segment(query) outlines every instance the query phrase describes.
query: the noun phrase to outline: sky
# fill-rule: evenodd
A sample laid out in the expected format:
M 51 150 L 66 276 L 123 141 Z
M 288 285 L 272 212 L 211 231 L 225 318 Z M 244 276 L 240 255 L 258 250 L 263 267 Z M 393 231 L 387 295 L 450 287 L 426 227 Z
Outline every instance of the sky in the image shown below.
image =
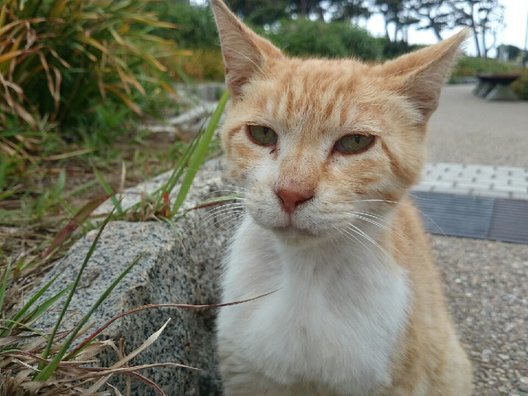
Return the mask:
M 525 39 L 528 17 L 528 0 L 498 0 L 505 8 L 505 27 L 497 36 L 497 45 L 504 44 L 514 45 L 520 48 L 524 48 L 525 44 Z M 412 44 L 432 44 L 437 42 L 436 38 L 431 30 L 421 31 L 417 31 L 412 28 L 409 32 L 409 42 Z M 384 25 L 382 15 L 374 15 L 367 23 L 363 22 L 362 26 L 367 28 L 371 33 L 377 36 L 384 36 Z M 467 41 L 466 51 L 471 54 L 475 54 L 475 49 L 472 40 Z M 443 37 L 446 38 L 451 34 L 456 32 L 456 30 L 443 32 Z

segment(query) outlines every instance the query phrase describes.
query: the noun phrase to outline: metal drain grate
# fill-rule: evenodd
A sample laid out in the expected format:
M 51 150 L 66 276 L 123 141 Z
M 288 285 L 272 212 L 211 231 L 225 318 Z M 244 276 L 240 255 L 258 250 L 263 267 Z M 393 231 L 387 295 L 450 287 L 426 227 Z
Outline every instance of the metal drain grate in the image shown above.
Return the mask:
M 484 197 L 428 192 L 413 192 L 411 196 L 422 213 L 425 227 L 430 233 L 443 235 L 495 240 L 508 242 L 528 244 L 528 201 L 499 198 Z

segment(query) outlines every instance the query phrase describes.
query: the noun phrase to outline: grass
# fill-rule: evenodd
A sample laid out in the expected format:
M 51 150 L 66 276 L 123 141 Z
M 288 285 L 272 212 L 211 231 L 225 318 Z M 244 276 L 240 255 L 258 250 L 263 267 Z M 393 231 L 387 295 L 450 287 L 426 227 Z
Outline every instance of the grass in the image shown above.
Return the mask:
M 71 394 L 89 390 L 95 392 L 102 388 L 113 375 L 127 375 L 138 379 L 154 389 L 159 394 L 164 394 L 157 385 L 140 374 L 137 367 L 125 367 L 127 361 L 157 340 L 164 327 L 154 334 L 139 348 L 109 368 L 97 367 L 95 356 L 112 343 L 97 340 L 101 329 L 86 329 L 90 316 L 141 258 L 137 257 L 100 297 L 98 301 L 71 331 L 62 331 L 61 323 L 85 267 L 97 245 L 98 238 L 109 221 L 119 219 L 146 220 L 164 218 L 175 221 L 182 215 L 181 208 L 198 169 L 210 153 L 212 138 L 227 99 L 225 94 L 205 130 L 194 140 L 188 144 L 149 134 L 133 132 L 125 135 L 112 146 L 68 143 L 50 129 L 44 129 L 34 135 L 27 133 L 8 136 L 5 132 L 1 134 L 0 149 L 11 154 L 0 158 L 0 241 L 0 305 L 1 309 L 0 344 L 0 368 L 3 374 L 0 379 L 10 394 L 25 391 L 35 394 Z M 54 279 L 44 285 L 21 306 L 18 302 L 33 289 L 40 278 L 67 250 L 73 242 L 88 231 L 99 227 L 98 234 L 75 279 L 70 285 L 43 301 L 42 296 L 53 285 Z M 168 182 L 149 197 L 148 211 L 144 202 L 122 210 L 116 194 L 128 186 L 170 169 L 174 169 Z M 59 318 L 50 334 L 43 334 L 30 326 L 40 317 L 65 297 Z M 94 209 L 108 197 L 112 198 L 115 208 L 104 220 L 90 216 Z M 82 338 L 86 339 L 82 348 L 72 349 L 74 343 Z M 152 366 L 181 366 L 173 362 L 163 363 L 155 362 Z

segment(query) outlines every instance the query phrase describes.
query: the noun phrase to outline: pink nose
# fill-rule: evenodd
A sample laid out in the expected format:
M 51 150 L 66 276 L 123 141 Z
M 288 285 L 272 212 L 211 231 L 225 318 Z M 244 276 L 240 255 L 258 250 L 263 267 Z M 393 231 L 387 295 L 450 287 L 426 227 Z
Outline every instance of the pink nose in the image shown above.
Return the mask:
M 295 210 L 298 205 L 309 200 L 313 197 L 313 192 L 303 191 L 298 191 L 290 189 L 284 188 L 280 188 L 275 192 L 279 198 L 286 213 L 291 213 Z

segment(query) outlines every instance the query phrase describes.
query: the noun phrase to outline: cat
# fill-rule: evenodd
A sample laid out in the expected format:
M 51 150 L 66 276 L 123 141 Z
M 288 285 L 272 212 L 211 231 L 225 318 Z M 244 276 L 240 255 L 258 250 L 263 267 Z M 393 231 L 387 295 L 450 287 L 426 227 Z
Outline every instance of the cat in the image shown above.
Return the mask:
M 464 31 L 438 44 L 377 65 L 368 65 L 352 59 L 302 59 L 287 57 L 279 49 L 244 25 L 221 0 L 211 0 L 224 60 L 226 84 L 232 98 L 221 133 L 230 178 L 242 187 L 245 212 L 227 253 L 222 284 L 224 303 L 266 295 L 256 300 L 220 309 L 217 321 L 218 358 L 225 396 L 346 395 L 395 395 L 462 396 L 471 394 L 471 365 L 459 342 L 447 309 L 438 272 L 433 263 L 428 239 L 407 192 L 419 178 L 424 160 L 426 128 L 452 64 L 466 35 Z

